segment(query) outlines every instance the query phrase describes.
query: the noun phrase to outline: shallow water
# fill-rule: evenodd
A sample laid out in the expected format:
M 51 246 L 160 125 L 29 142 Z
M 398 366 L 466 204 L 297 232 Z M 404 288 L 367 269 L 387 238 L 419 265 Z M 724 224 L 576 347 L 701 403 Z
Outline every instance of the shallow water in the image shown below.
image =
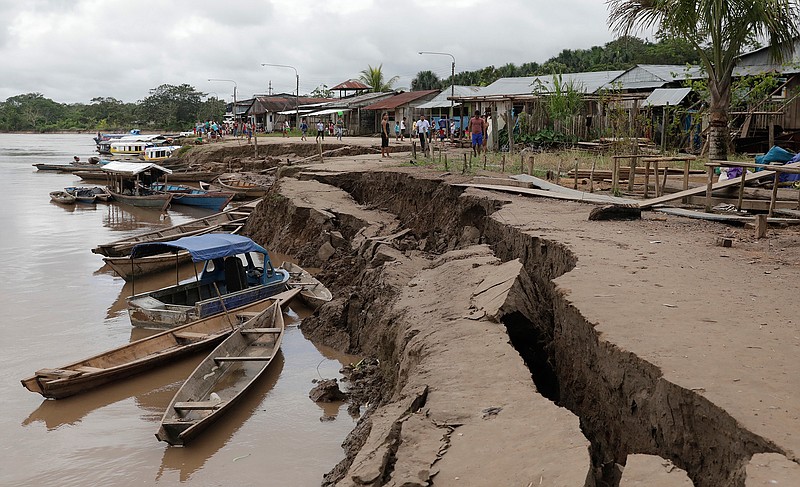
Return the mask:
M 341 365 L 355 359 L 310 343 L 294 325 L 286 333 L 281 352 L 266 375 L 246 398 L 187 447 L 170 447 L 154 438 L 162 413 L 176 390 L 203 356 L 194 356 L 114 384 L 63 400 L 47 400 L 22 388 L 19 381 L 41 368 L 54 368 L 145 336 L 149 332 L 131 328 L 123 301 L 132 291 L 132 285 L 115 276 L 89 248 L 157 227 L 173 225 L 208 214 L 206 210 L 171 209 L 165 222 L 156 211 L 104 203 L 66 207 L 50 202 L 48 192 L 82 183 L 73 175 L 37 172 L 31 163 L 68 163 L 75 154 L 86 160 L 95 150 L 90 135 L 0 135 L 0 178 L 6 190 L 0 217 L 0 330 L 0 393 L 4 409 L 0 423 L 0 485 L 118 486 L 145 485 L 319 485 L 322 475 L 342 457 L 341 442 L 354 425 L 343 404 L 319 406 L 308 399 L 312 378 L 337 377 Z M 175 272 L 136 281 L 136 293 L 174 283 Z M 287 324 L 296 325 L 308 311 L 295 306 L 286 312 Z M 191 265 L 182 268 L 180 278 L 193 276 Z M 320 416 L 335 415 L 336 421 L 320 422 Z M 276 266 L 284 256 L 271 255 Z

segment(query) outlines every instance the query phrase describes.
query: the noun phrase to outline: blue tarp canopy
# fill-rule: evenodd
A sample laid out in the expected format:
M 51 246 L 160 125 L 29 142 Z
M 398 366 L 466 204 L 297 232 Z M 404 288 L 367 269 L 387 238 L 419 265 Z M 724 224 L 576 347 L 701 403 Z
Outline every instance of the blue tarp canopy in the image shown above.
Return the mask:
M 240 235 L 224 234 L 208 234 L 184 237 L 173 241 L 136 244 L 132 249 L 131 258 L 143 257 L 182 250 L 189 251 L 194 262 L 199 262 L 241 254 L 253 251 L 268 255 L 267 251 L 249 238 Z

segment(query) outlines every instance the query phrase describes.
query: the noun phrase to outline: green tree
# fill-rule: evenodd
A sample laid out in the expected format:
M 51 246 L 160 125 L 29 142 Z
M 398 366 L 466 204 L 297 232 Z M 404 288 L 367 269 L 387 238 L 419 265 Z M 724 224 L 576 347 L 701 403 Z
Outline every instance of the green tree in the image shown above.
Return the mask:
M 362 70 L 360 73 L 359 80 L 370 86 L 372 92 L 387 92 L 392 91 L 392 87 L 400 77 L 395 76 L 388 80 L 386 80 L 382 71 L 382 64 L 375 68 L 368 64 L 368 69 Z
M 707 73 L 710 94 L 709 117 L 709 158 L 727 159 L 729 110 L 731 99 L 732 75 L 738 56 L 745 47 L 749 46 L 753 38 L 768 37 L 770 41 L 770 53 L 775 62 L 780 62 L 793 51 L 793 38 L 798 35 L 798 7 L 794 0 L 609 0 L 610 12 L 608 23 L 618 33 L 626 35 L 637 29 L 657 28 L 665 36 L 684 39 L 692 45 Z
M 138 111 L 141 120 L 146 120 L 149 124 L 160 128 L 177 130 L 184 129 L 192 124 L 201 116 L 202 100 L 207 94 L 198 91 L 193 87 L 187 84 L 182 84 L 178 86 L 164 84 L 150 90 L 150 95 L 140 102 Z
M 413 91 L 430 90 L 442 88 L 442 82 L 438 75 L 429 70 L 418 72 L 416 76 L 411 83 L 411 90 Z
M 323 84 L 318 86 L 311 92 L 310 96 L 317 98 L 333 98 L 333 93 L 326 84 Z

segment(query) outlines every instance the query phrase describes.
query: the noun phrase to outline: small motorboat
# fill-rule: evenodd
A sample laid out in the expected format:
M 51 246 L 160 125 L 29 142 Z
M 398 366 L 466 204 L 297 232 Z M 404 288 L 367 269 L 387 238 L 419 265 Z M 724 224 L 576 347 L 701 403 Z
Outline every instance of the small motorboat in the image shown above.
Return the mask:
M 234 192 L 216 191 L 200 189 L 185 185 L 161 183 L 153 183 L 150 188 L 154 191 L 169 193 L 173 195 L 171 203 L 182 205 L 206 208 L 220 211 L 225 208 L 235 195 Z
M 72 205 L 76 203 L 76 197 L 72 195 L 65 191 L 61 190 L 62 191 L 56 191 L 50 192 L 50 196 L 51 200 L 57 203 L 65 205 Z
M 91 204 L 95 203 L 97 199 L 97 195 L 89 188 L 79 187 L 67 187 L 63 189 L 69 194 L 75 197 L 76 202 L 79 203 Z

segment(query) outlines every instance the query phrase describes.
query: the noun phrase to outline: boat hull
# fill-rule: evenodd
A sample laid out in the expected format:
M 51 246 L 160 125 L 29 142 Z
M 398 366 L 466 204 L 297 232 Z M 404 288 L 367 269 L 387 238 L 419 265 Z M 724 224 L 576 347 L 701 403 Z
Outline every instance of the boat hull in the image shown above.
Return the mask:
M 121 203 L 137 207 L 156 208 L 164 212 L 168 207 L 172 198 L 172 194 L 157 194 L 140 196 L 130 195 L 126 195 L 115 192 L 111 192 L 113 199 Z
M 75 395 L 147 370 L 151 370 L 153 366 L 174 360 L 182 356 L 208 348 L 222 341 L 232 330 L 236 322 L 232 315 L 222 313 L 144 338 L 57 369 L 41 369 L 32 377 L 21 380 L 22 385 L 31 392 L 38 393 L 47 398 L 58 399 Z M 277 300 L 291 300 L 294 296 L 291 292 L 252 303 L 248 306 L 238 309 L 239 313 L 250 313 L 264 311 Z
M 249 320 L 233 332 L 204 359 L 187 379 L 175 395 L 164 414 L 156 438 L 172 445 L 184 445 L 193 439 L 235 405 L 268 368 L 279 351 L 285 328 L 280 302 L 276 302 L 271 308 Z
M 126 281 L 149 274 L 175 268 L 178 265 L 191 261 L 191 256 L 187 251 L 177 252 L 177 255 L 159 255 L 141 258 L 119 257 L 109 257 L 103 258 L 104 262 L 110 266 L 116 274 Z
M 206 208 L 220 211 L 225 208 L 234 197 L 234 193 L 218 192 L 211 192 L 204 194 L 189 194 L 181 193 L 173 194 L 172 203 L 182 205 Z
M 301 289 L 300 296 L 303 301 L 311 308 L 315 310 L 324 304 L 332 300 L 332 294 L 322 283 L 300 266 L 290 262 L 286 261 L 279 266 L 290 273 L 289 286 Z
M 57 203 L 64 205 L 74 205 L 76 202 L 76 198 L 72 195 L 64 191 L 55 191 L 50 193 L 51 200 Z

